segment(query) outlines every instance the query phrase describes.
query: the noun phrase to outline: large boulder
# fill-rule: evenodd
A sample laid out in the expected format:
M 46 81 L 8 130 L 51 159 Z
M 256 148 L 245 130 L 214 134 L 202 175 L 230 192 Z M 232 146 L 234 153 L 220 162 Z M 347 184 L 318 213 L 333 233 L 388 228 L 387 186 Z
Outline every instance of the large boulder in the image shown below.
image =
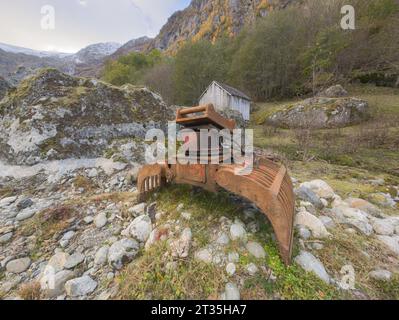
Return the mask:
M 340 97 L 344 97 L 348 96 L 348 92 L 340 85 L 334 85 L 322 91 L 318 94 L 319 97 L 336 98 Z
M 161 97 L 143 87 L 137 87 L 130 85 L 118 87 L 107 84 L 100 81 L 73 77 L 62 73 L 54 69 L 43 69 L 34 76 L 25 80 L 14 90 L 7 95 L 0 103 L 0 159 L 14 164 L 26 164 L 31 165 L 47 160 L 57 160 L 69 158 L 100 157 L 111 157 L 120 144 L 127 144 L 130 152 L 124 151 L 122 156 L 139 160 L 143 157 L 143 139 L 147 130 L 151 128 L 164 128 L 168 120 L 173 118 L 173 113 L 163 101 Z
M 273 114 L 266 120 L 267 124 L 277 127 L 288 128 L 312 128 L 316 129 L 329 128 L 339 128 L 361 123 L 369 118 L 369 106 L 367 102 L 360 99 L 349 97 L 332 98 L 322 97 L 315 97 L 294 104 L 286 107 L 284 109 Z

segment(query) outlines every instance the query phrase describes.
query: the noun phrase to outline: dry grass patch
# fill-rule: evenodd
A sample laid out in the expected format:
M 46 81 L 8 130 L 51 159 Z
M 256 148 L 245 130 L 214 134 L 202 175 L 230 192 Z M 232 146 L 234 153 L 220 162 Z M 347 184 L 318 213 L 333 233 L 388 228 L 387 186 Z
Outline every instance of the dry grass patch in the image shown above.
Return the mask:
M 21 285 L 18 291 L 18 295 L 24 300 L 39 300 L 42 298 L 41 287 L 39 282 L 32 282 L 25 284 Z

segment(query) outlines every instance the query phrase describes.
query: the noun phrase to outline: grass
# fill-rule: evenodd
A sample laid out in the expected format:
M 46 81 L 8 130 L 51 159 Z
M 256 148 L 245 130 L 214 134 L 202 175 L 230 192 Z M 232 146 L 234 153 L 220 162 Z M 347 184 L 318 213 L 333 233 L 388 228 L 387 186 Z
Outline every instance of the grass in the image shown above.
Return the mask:
M 371 86 L 349 86 L 350 94 L 368 101 L 373 119 L 361 125 L 339 129 L 311 130 L 308 141 L 302 141 L 295 130 L 270 128 L 263 125 L 266 118 L 273 113 L 287 105 L 293 104 L 297 100 L 289 101 L 259 104 L 259 109 L 252 116 L 252 125 L 254 129 L 255 145 L 265 149 L 270 149 L 292 160 L 303 160 L 305 150 L 308 159 L 323 161 L 334 164 L 358 168 L 399 176 L 399 89 L 379 88 Z
M 212 230 L 219 230 L 219 218 L 224 216 L 232 220 L 236 218 L 245 219 L 242 207 L 235 204 L 227 193 L 214 194 L 186 186 L 176 186 L 172 185 L 159 191 L 151 200 L 157 200 L 160 210 L 165 212 L 161 224 L 178 219 L 180 215 L 176 210 L 177 204 L 183 204 L 184 210 L 190 212 L 192 216 L 190 222 L 183 222 L 182 228 L 189 226 L 192 230 L 195 247 L 191 249 L 189 258 L 177 260 L 177 270 L 170 272 L 166 271 L 166 264 L 172 261 L 171 257 L 164 254 L 169 250 L 166 244 L 160 244 L 147 251 L 143 251 L 140 256 L 122 272 L 118 280 L 120 287 L 120 299 L 216 299 L 223 290 L 226 283 L 229 279 L 224 269 L 213 265 L 207 265 L 193 259 L 193 252 L 208 245 L 212 238 L 211 234 Z M 286 267 L 281 260 L 275 243 L 272 239 L 272 228 L 263 215 L 258 215 L 256 219 L 260 226 L 260 232 L 252 235 L 249 239 L 263 244 L 268 255 L 266 259 L 257 259 L 251 256 L 243 249 L 241 244 L 232 241 L 225 249 L 225 253 L 235 251 L 240 253 L 240 260 L 237 264 L 237 273 L 231 280 L 244 279 L 242 294 L 244 299 L 270 299 L 276 296 L 286 299 L 339 299 L 343 295 L 333 287 L 324 283 L 314 275 L 306 273 L 296 265 Z M 245 266 L 252 261 L 258 266 L 264 266 L 275 274 L 278 279 L 274 282 L 269 280 L 268 275 L 263 272 L 253 277 L 246 274 Z
M 39 282 L 29 282 L 31 283 L 23 284 L 21 285 L 18 291 L 18 295 L 24 300 L 39 300 L 42 298 L 41 287 Z

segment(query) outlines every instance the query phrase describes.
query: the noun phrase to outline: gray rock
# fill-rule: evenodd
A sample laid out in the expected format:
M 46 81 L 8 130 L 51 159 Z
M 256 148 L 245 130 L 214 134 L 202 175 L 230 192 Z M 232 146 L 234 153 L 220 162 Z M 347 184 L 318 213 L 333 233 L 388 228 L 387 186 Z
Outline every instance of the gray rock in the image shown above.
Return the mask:
M 270 116 L 266 121 L 271 126 L 286 128 L 311 128 L 315 129 L 330 128 L 338 128 L 345 127 L 360 123 L 369 119 L 369 106 L 367 101 L 350 97 L 331 98 L 323 97 L 316 97 L 301 101 L 293 105 L 288 106 L 282 110 L 278 111 Z
M 226 271 L 228 275 L 232 276 L 234 275 L 236 271 L 236 267 L 234 263 L 228 263 L 226 267 Z
M 356 209 L 358 209 L 369 214 L 377 217 L 381 216 L 382 213 L 380 209 L 374 205 L 367 201 L 359 198 L 349 198 L 345 200 L 345 203 L 350 207 Z
M 250 241 L 246 244 L 246 248 L 250 254 L 259 259 L 263 259 L 266 257 L 266 253 L 264 249 L 259 243 Z
M 55 273 L 56 273 L 64 269 L 67 261 L 69 257 L 69 254 L 64 252 L 58 252 L 52 256 L 48 262 L 48 266 L 53 268 Z
M 368 214 L 358 209 L 352 208 L 344 205 L 340 205 L 342 206 L 334 207 L 331 211 L 332 214 L 340 224 L 345 224 L 354 227 L 364 234 L 370 236 L 373 232 L 373 228 L 368 219 Z
M 195 259 L 202 262 L 209 264 L 212 263 L 213 259 L 213 257 L 211 251 L 208 249 L 204 249 L 197 251 L 195 254 Z
M 304 186 L 300 186 L 299 188 L 295 189 L 295 194 L 301 199 L 309 202 L 315 207 L 318 209 L 323 209 L 324 207 L 324 205 L 320 198 L 317 195 L 317 194 L 310 189 Z
M 332 218 L 331 218 L 327 216 L 320 216 L 319 218 L 320 220 L 324 225 L 327 229 L 333 229 L 337 226 L 336 225 Z
M 328 284 L 330 283 L 330 278 L 320 260 L 310 253 L 305 251 L 301 251 L 300 255 L 295 258 L 295 262 L 299 264 L 305 271 L 312 272 L 315 274 L 322 280 Z
M 26 257 L 24 258 L 22 258 L 9 261 L 6 266 L 6 269 L 8 272 L 18 274 L 24 272 L 30 267 L 31 263 L 31 262 L 30 258 Z
M 70 255 L 66 261 L 65 265 L 63 266 L 67 269 L 72 269 L 76 267 L 76 266 L 80 264 L 84 261 L 85 257 L 83 254 L 79 253 L 75 253 L 71 255 Z
M 377 238 L 387 246 L 391 251 L 395 253 L 399 256 L 399 236 L 377 236 Z
M 142 203 L 138 204 L 129 209 L 129 211 L 132 215 L 136 217 L 142 215 L 144 215 L 146 212 L 146 203 Z
M 63 236 L 61 240 L 65 240 L 68 241 L 72 239 L 74 237 L 75 233 L 74 231 L 70 231 L 66 232 Z
M 231 225 L 230 230 L 230 237 L 232 241 L 241 240 L 246 241 L 247 237 L 247 233 L 244 227 L 239 223 L 235 223 Z
M 390 281 L 392 277 L 392 273 L 390 271 L 386 270 L 378 269 L 380 270 L 375 270 L 369 273 L 370 278 L 375 279 L 373 280 L 386 281 Z
M 305 187 L 312 190 L 319 198 L 330 199 L 334 198 L 335 194 L 334 191 L 325 181 L 318 179 L 319 180 L 314 180 L 307 182 L 305 182 L 300 185 L 301 187 Z
M 239 261 L 239 254 L 236 252 L 232 252 L 228 253 L 228 261 L 234 263 L 240 262 Z
M 130 239 L 123 239 L 118 241 L 111 245 L 109 249 L 108 256 L 108 261 L 111 265 L 117 269 L 121 269 L 125 263 L 130 262 L 137 254 L 139 250 L 139 244 L 137 241 Z
M 259 270 L 257 266 L 253 263 L 251 263 L 247 265 L 246 268 L 247 273 L 252 276 L 256 274 Z
M 187 229 L 184 229 L 179 239 L 175 240 L 170 243 L 171 252 L 174 257 L 184 258 L 188 257 L 192 239 L 192 233 L 190 228 L 185 228 Z
M 391 220 L 389 219 L 375 219 L 372 221 L 372 225 L 375 232 L 379 235 L 390 236 L 394 234 L 395 230 Z
M 94 223 L 97 228 L 101 228 L 105 226 L 108 222 L 106 214 L 107 213 L 101 212 L 94 218 Z
M 332 86 L 319 93 L 318 96 L 322 97 L 333 98 L 345 97 L 348 96 L 348 92 L 341 86 L 343 85 L 335 85 L 333 86 Z
M 151 219 L 147 216 L 145 214 L 134 219 L 132 223 L 129 226 L 121 235 L 126 236 L 130 235 L 138 241 L 142 243 L 145 243 L 149 237 L 153 229 L 152 228 L 152 224 Z
M 16 219 L 18 221 L 22 221 L 26 220 L 30 218 L 36 214 L 37 210 L 33 208 L 25 208 L 27 209 L 23 209 L 20 213 L 17 214 Z
M 222 233 L 221 232 L 216 240 L 216 243 L 219 245 L 224 246 L 228 245 L 230 241 L 230 239 L 227 233 L 223 232 Z
M 93 168 L 89 170 L 88 175 L 89 178 L 94 178 L 98 176 L 98 170 L 95 168 Z
M 17 196 L 14 196 L 10 197 L 4 198 L 0 200 L 0 207 L 3 208 L 8 206 L 13 203 L 17 200 Z
M 109 249 L 110 247 L 106 245 L 106 246 L 101 247 L 96 253 L 95 255 L 94 262 L 95 265 L 101 266 L 105 265 L 108 260 L 108 255 Z
M 305 240 L 309 240 L 307 239 L 311 238 L 311 232 L 305 227 L 299 225 L 297 229 L 298 229 L 298 231 L 299 237 Z
M 17 208 L 20 210 L 27 208 L 33 205 L 33 201 L 30 198 L 26 198 L 21 200 L 17 202 Z
M 13 234 L 14 233 L 10 232 L 5 234 L 1 236 L 0 237 L 0 244 L 4 244 L 10 241 L 13 235 Z
M 86 224 L 90 224 L 93 223 L 94 219 L 92 216 L 88 216 L 83 219 L 83 220 Z
M 73 279 L 75 276 L 75 272 L 68 270 L 64 270 L 57 272 L 54 276 L 50 274 L 43 275 L 40 281 L 42 291 L 44 292 L 45 296 L 51 299 L 59 296 L 63 294 L 65 287 L 65 283 L 69 280 Z
M 65 289 L 67 294 L 72 297 L 86 296 L 87 295 L 93 292 L 97 287 L 97 282 L 93 280 L 93 279 L 86 275 L 79 278 L 71 279 L 73 280 L 68 280 L 65 285 Z
M 326 238 L 330 236 L 330 235 L 326 228 L 321 220 L 320 220 L 315 216 L 305 211 L 301 211 L 303 212 L 300 212 L 296 215 L 295 224 L 303 226 L 309 229 L 312 233 L 313 237 L 318 238 Z
M 227 283 L 225 287 L 224 300 L 232 300 L 232 301 L 236 300 L 240 300 L 240 292 L 236 284 L 230 282 L 228 283 Z

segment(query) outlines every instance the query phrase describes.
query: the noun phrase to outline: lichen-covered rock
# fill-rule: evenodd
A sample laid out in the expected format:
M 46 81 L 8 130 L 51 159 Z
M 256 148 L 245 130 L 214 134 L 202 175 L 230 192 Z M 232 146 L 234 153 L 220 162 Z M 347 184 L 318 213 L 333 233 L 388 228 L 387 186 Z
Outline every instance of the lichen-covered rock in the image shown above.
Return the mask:
M 369 118 L 368 108 L 370 107 L 366 101 L 351 97 L 337 98 L 314 97 L 287 107 L 286 108 L 271 115 L 266 121 L 270 125 L 277 127 L 288 128 L 311 128 L 315 129 L 328 128 L 339 128 L 361 123 Z
M 334 85 L 322 91 L 317 95 L 321 97 L 333 98 L 344 97 L 348 96 L 348 92 L 341 86 L 343 85 Z
M 128 85 L 117 87 L 99 81 L 69 76 L 54 69 L 43 69 L 34 76 L 25 80 L 14 90 L 7 95 L 0 103 L 0 160 L 15 164 L 26 164 L 31 165 L 47 160 L 57 160 L 69 158 L 96 157 L 104 156 L 110 158 L 117 152 L 118 147 L 124 147 L 117 157 L 130 157 L 129 161 L 133 159 L 142 161 L 143 153 L 142 141 L 148 128 L 162 128 L 173 115 L 161 97 L 144 88 Z

